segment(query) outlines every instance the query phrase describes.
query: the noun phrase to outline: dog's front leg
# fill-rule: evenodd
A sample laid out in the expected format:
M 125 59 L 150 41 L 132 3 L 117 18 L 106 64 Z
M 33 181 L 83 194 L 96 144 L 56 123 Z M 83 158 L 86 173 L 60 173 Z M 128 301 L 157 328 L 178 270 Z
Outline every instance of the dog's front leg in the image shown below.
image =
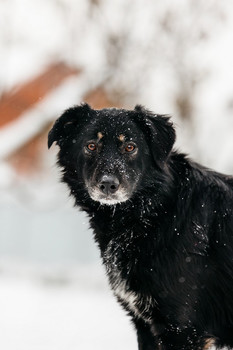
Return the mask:
M 138 350 L 159 350 L 162 348 L 159 344 L 159 339 L 152 333 L 151 329 L 151 325 L 145 322 L 141 319 L 133 319 L 134 324 L 136 328 L 137 334 L 138 346 Z

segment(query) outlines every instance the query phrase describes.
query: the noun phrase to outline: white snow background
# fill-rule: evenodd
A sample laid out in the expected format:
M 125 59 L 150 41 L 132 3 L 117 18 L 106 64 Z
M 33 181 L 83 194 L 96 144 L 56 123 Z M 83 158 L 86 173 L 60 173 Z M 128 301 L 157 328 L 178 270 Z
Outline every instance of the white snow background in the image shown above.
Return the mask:
M 0 218 L 1 222 L 0 241 L 0 348 L 4 350 L 21 350 L 123 349 L 132 350 L 137 348 L 136 337 L 128 319 L 115 301 L 109 289 L 99 259 L 98 251 L 93 241 L 85 216 L 73 208 L 64 185 L 59 184 L 59 174 L 55 167 L 55 148 L 44 154 L 44 173 L 29 180 L 19 176 L 7 163 L 6 157 L 36 131 L 70 105 L 81 102 L 84 93 L 100 82 L 128 108 L 140 102 L 156 112 L 173 114 L 178 136 L 177 146 L 197 160 L 220 171 L 233 173 L 233 75 L 232 71 L 233 53 L 233 3 L 227 0 L 217 1 L 176 0 L 172 1 L 126 0 L 6 0 L 0 2 L 0 94 L 38 74 L 50 63 L 59 59 L 83 69 L 84 73 L 80 79 L 70 79 L 33 109 L 22 115 L 17 125 L 10 125 L 0 131 Z M 189 119 L 182 116 L 177 101 L 184 96 L 188 98 L 191 108 Z

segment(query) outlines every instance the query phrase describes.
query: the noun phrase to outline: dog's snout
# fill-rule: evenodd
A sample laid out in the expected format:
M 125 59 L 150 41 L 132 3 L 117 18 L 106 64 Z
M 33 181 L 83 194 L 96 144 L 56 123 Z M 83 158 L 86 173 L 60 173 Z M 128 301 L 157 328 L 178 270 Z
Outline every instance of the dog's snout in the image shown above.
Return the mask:
M 107 195 L 109 194 L 113 194 L 114 193 L 118 190 L 119 186 L 119 181 L 117 177 L 110 175 L 103 175 L 99 183 L 99 187 L 102 192 Z

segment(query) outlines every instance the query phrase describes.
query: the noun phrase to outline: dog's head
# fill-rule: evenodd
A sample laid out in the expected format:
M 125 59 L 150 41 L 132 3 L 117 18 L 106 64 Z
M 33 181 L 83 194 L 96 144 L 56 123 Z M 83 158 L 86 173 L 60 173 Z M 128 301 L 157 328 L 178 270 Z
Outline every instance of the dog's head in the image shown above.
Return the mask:
M 137 105 L 134 110 L 114 109 L 93 110 L 87 103 L 79 106 L 68 109 L 55 123 L 49 134 L 48 141 L 49 148 L 55 142 L 59 145 L 60 149 L 58 160 L 64 171 L 64 178 L 78 197 L 78 188 L 85 189 L 91 199 L 102 204 L 112 205 L 127 201 L 140 188 L 140 184 L 147 179 L 153 169 L 163 171 L 175 140 L 175 132 L 168 117 L 154 114 Z

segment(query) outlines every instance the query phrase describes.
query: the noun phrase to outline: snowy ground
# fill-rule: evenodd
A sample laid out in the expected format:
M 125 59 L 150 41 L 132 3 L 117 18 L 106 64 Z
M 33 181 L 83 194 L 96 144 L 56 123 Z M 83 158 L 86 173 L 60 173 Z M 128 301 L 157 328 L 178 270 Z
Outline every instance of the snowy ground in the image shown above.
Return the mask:
M 132 350 L 137 348 L 136 341 L 136 337 L 133 328 L 125 314 L 119 307 L 106 284 L 103 275 L 97 278 L 92 276 L 90 280 L 86 279 L 87 285 L 80 285 L 79 282 L 67 284 L 58 283 L 44 282 L 33 279 L 10 277 L 9 274 L 0 276 L 0 348 L 4 350 L 73 350 L 81 349 L 86 350 L 92 349 L 99 350 L 109 349 L 114 350 L 124 349 Z

